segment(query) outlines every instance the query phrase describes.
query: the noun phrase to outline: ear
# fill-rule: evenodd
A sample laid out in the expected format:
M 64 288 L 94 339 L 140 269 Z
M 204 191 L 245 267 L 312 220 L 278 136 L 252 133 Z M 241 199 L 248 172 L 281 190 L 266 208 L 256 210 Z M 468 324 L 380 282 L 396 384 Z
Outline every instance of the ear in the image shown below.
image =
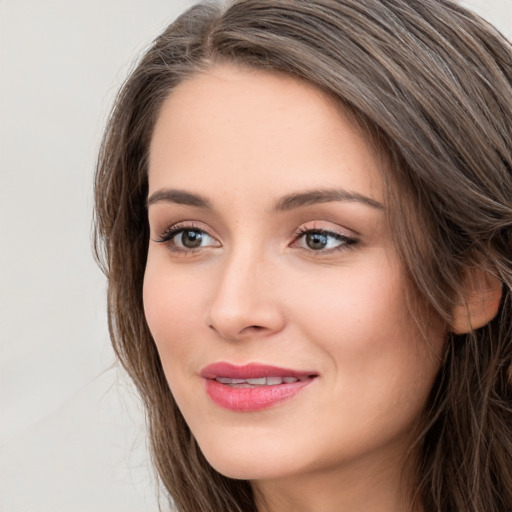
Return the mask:
M 484 326 L 492 320 L 497 314 L 500 304 L 502 296 L 502 285 L 501 281 L 486 269 L 476 267 L 469 270 L 465 279 L 465 284 L 461 301 L 456 305 L 453 315 L 453 322 L 450 329 L 456 334 L 464 334 Z

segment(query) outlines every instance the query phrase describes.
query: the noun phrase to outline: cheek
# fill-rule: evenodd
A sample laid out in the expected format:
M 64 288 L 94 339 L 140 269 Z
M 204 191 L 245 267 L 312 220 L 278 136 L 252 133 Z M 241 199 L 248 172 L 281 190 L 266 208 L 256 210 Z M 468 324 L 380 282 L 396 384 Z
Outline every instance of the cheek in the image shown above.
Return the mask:
M 143 301 L 146 320 L 164 364 L 175 360 L 184 354 L 189 342 L 193 340 L 193 334 L 197 329 L 202 316 L 202 289 L 195 281 L 193 277 L 186 277 L 179 270 L 171 271 L 165 263 L 161 264 L 158 257 L 152 258 L 150 252 L 145 272 L 143 290 Z M 173 358 L 165 358 L 166 353 L 172 353 Z
M 289 291 L 289 297 L 293 302 L 302 335 L 316 344 L 330 362 L 333 389 L 348 400 L 354 400 L 354 408 L 374 407 L 384 411 L 396 405 L 397 401 L 410 402 L 411 398 L 419 408 L 429 392 L 439 365 L 444 336 L 443 331 L 435 320 L 429 321 L 429 338 L 425 340 L 407 306 L 404 280 L 398 264 L 380 256 L 378 265 L 372 259 L 367 266 L 358 268 L 359 272 L 340 272 L 336 279 L 328 278 L 317 280 L 315 284 L 308 282 Z
M 382 262 L 379 257 L 379 264 L 374 264 L 372 259 L 365 265 L 360 265 L 356 271 L 348 267 L 329 274 L 316 275 L 314 279 L 295 280 L 288 288 L 288 301 L 303 329 L 308 330 L 309 336 L 328 344 L 330 353 L 351 351 L 368 353 L 368 349 L 373 347 L 377 349 L 384 346 L 387 338 L 394 337 L 394 343 L 399 342 L 397 334 L 403 331 L 408 319 L 400 273 Z
M 159 255 L 152 257 L 149 253 L 143 287 L 143 301 L 146 320 L 155 343 L 166 379 L 176 402 L 188 421 L 204 409 L 202 383 L 198 387 L 197 369 L 201 360 L 205 353 L 204 334 L 198 336 L 203 324 L 207 291 L 207 280 L 178 268 L 171 268 L 166 258 Z

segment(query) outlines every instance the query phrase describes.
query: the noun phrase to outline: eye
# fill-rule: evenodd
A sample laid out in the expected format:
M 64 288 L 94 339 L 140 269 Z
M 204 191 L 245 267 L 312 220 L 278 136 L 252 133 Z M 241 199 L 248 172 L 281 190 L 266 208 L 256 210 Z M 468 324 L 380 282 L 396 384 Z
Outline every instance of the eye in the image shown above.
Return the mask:
M 157 239 L 154 241 L 161 243 L 165 243 L 172 251 L 182 252 L 191 251 L 208 247 L 219 247 L 220 243 L 213 237 L 204 230 L 193 226 L 174 225 L 169 228 Z
M 208 247 L 211 237 L 203 231 L 188 229 L 179 232 L 174 235 L 172 239 L 177 247 L 192 249 L 200 247 L 205 243 Z
M 293 245 L 297 247 L 317 252 L 323 251 L 327 252 L 345 249 L 346 248 L 356 243 L 356 239 L 347 236 L 336 232 L 322 229 L 300 229 L 296 235 L 296 239 Z

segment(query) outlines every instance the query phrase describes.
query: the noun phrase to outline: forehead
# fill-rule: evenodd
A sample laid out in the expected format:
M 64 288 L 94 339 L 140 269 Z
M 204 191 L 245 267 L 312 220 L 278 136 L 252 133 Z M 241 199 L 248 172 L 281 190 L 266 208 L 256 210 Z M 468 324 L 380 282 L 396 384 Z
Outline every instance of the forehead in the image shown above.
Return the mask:
M 246 189 L 269 196 L 275 196 L 293 189 L 342 187 L 348 190 L 364 194 L 382 203 L 384 199 L 381 173 L 378 160 L 370 148 L 369 141 L 346 112 L 331 98 L 309 83 L 278 73 L 228 65 L 221 65 L 193 76 L 176 87 L 164 103 L 159 114 L 150 147 L 149 174 L 149 191 L 162 187 L 189 188 L 206 195 L 231 187 L 241 193 Z

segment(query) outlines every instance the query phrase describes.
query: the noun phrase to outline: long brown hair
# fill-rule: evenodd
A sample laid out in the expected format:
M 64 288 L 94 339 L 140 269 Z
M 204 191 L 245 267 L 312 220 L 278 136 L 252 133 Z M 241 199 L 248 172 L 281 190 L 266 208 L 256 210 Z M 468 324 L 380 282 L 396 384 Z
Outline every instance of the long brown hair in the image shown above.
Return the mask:
M 429 512 L 503 512 L 512 510 L 512 45 L 496 29 L 450 0 L 233 0 L 223 6 L 205 2 L 184 13 L 156 39 L 120 91 L 103 139 L 96 175 L 96 254 L 108 278 L 108 309 L 111 338 L 118 357 L 138 387 L 145 405 L 154 464 L 175 508 L 181 512 L 248 512 L 256 510 L 250 483 L 220 476 L 205 460 L 172 397 L 143 314 L 142 287 L 149 236 L 146 207 L 148 150 L 154 125 L 163 101 L 178 83 L 221 60 L 281 72 L 308 81 L 335 98 L 356 117 L 385 158 L 393 233 L 415 296 L 450 323 L 465 271 L 484 262 L 503 283 L 503 296 L 498 314 L 488 325 L 464 335 L 448 334 L 443 362 L 425 411 L 416 446 L 420 455 L 415 499 Z

